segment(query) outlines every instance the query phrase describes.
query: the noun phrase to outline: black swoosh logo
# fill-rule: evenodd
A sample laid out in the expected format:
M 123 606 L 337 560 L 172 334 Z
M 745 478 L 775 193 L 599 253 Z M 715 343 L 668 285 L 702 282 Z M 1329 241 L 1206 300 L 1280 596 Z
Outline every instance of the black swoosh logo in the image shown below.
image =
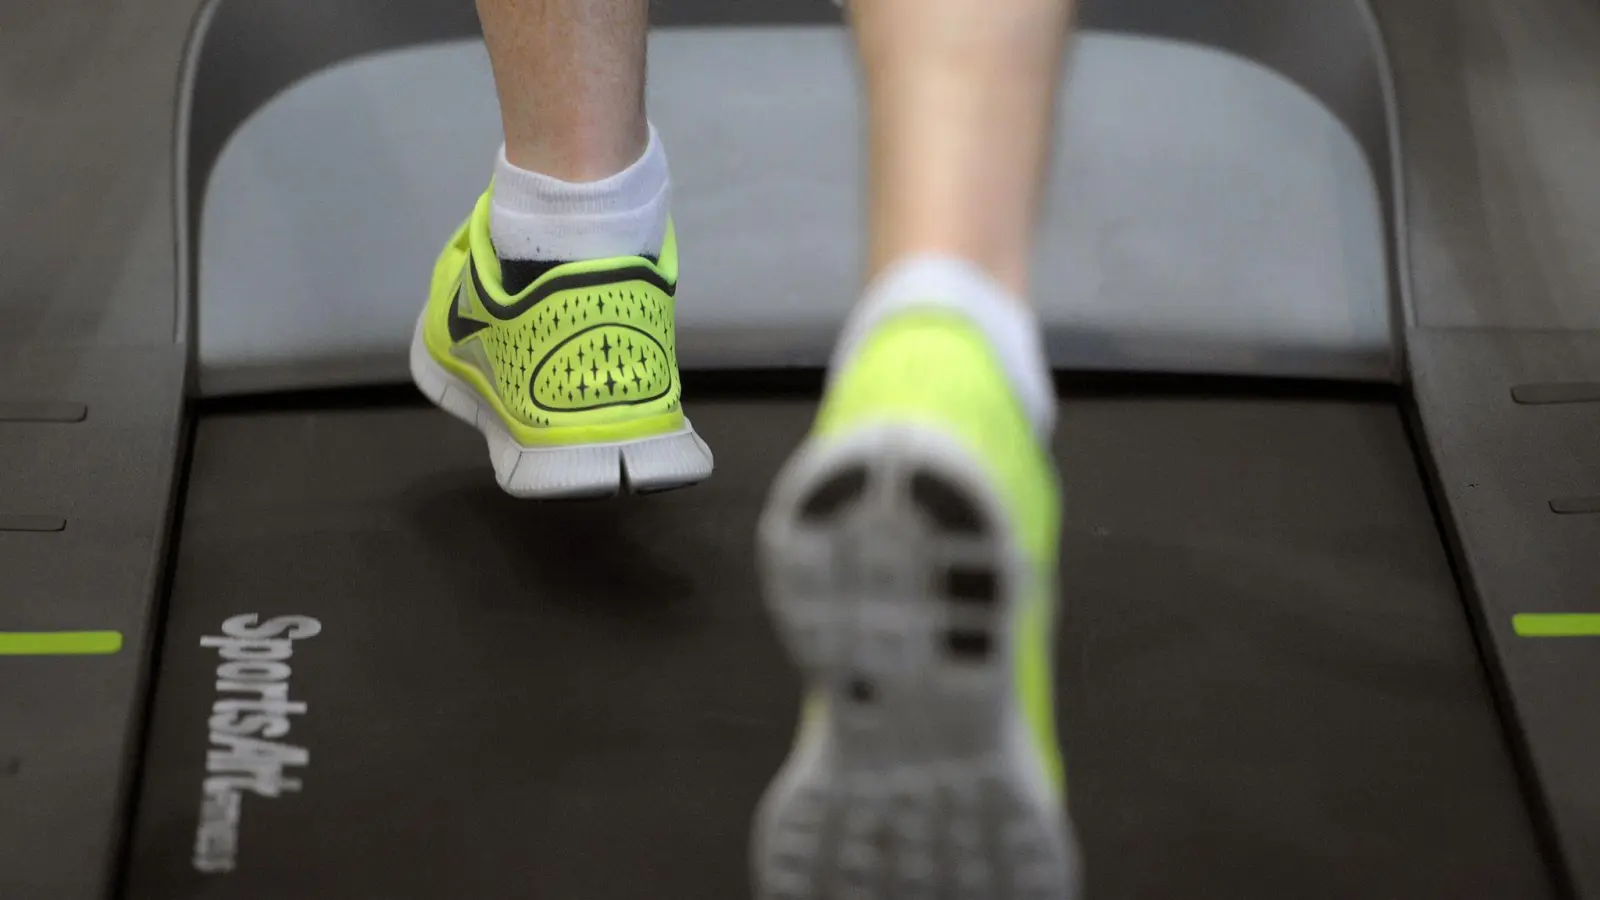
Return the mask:
M 668 281 L 652 266 L 642 264 L 592 272 L 558 276 L 539 283 L 528 294 L 509 305 L 501 305 L 492 301 L 481 280 L 476 264 L 469 256 L 468 269 L 481 306 L 489 315 L 501 321 L 512 321 L 552 295 L 563 291 L 596 287 L 630 281 L 642 281 L 671 296 L 675 294 L 676 284 Z
M 488 323 L 467 318 L 461 314 L 460 307 L 466 287 L 464 283 L 458 289 L 457 297 L 450 301 L 447 319 L 448 333 L 453 343 L 459 343 L 492 326 Z

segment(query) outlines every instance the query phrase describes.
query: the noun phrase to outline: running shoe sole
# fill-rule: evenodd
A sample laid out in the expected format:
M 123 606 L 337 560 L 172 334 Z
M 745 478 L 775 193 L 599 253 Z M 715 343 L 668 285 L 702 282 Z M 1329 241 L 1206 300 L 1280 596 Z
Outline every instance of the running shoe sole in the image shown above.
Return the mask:
M 757 900 L 1060 900 L 1076 896 L 1079 865 L 1075 839 L 1018 706 L 1013 650 L 1032 570 L 982 469 L 959 443 L 935 429 L 902 425 L 864 427 L 840 439 L 806 445 L 780 477 L 759 528 L 763 587 L 783 640 L 803 675 L 808 695 L 826 698 L 757 810 L 752 851 Z

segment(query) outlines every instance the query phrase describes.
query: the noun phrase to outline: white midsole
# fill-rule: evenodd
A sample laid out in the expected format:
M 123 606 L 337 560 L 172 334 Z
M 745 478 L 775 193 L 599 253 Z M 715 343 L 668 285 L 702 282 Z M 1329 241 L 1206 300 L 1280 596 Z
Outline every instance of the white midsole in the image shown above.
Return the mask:
M 486 440 L 498 484 L 509 493 L 523 498 L 554 498 L 610 495 L 626 491 L 647 492 L 684 486 L 704 480 L 713 471 L 713 455 L 686 419 L 682 429 L 674 433 L 625 441 L 563 446 L 525 446 L 516 441 L 497 412 L 478 390 L 443 367 L 428 350 L 420 320 L 410 350 L 410 367 L 414 381 L 427 398 L 447 412 L 480 431 Z

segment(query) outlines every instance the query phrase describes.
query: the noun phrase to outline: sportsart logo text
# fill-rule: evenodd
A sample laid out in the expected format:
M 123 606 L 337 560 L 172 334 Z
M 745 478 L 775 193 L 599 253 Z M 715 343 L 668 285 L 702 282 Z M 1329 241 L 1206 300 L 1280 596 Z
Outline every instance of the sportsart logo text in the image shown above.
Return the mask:
M 278 616 L 258 625 L 259 615 L 247 614 L 230 618 L 222 624 L 222 635 L 202 637 L 201 646 L 219 651 L 216 685 L 217 697 L 209 722 L 210 745 L 195 847 L 194 867 L 204 873 L 232 872 L 237 856 L 242 796 L 248 792 L 267 799 L 301 790 L 301 779 L 286 775 L 286 768 L 307 766 L 309 750 L 287 742 L 293 716 L 306 714 L 307 705 L 289 699 L 294 641 L 316 637 L 323 629 L 319 620 L 304 616 Z

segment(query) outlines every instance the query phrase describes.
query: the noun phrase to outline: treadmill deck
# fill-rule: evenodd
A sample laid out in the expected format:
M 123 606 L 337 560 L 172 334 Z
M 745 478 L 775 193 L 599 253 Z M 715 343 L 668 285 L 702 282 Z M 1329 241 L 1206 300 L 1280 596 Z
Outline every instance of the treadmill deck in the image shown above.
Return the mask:
M 798 689 L 756 595 L 751 531 L 769 481 L 812 415 L 810 398 L 708 400 L 691 392 L 689 413 L 718 454 L 718 472 L 707 485 L 671 494 L 598 503 L 519 504 L 493 487 L 478 434 L 410 401 L 368 407 L 222 410 L 200 417 L 133 842 L 128 898 L 633 897 L 645 883 L 677 896 L 746 897 L 745 846 L 750 811 L 789 746 Z M 1066 481 L 1059 672 L 1072 807 L 1087 852 L 1089 897 L 1551 897 L 1520 787 L 1398 409 L 1386 398 L 1098 395 L 1066 402 L 1057 449 Z M 227 809 L 201 804 L 216 712 L 220 648 L 201 644 L 239 615 L 315 617 L 321 632 L 295 641 L 282 673 L 288 701 L 307 704 L 279 741 L 278 763 L 305 749 L 309 763 L 278 770 L 303 786 L 274 798 L 240 793 L 233 848 Z M 234 855 L 231 874 L 196 871 L 197 821 L 204 818 L 210 862 Z

